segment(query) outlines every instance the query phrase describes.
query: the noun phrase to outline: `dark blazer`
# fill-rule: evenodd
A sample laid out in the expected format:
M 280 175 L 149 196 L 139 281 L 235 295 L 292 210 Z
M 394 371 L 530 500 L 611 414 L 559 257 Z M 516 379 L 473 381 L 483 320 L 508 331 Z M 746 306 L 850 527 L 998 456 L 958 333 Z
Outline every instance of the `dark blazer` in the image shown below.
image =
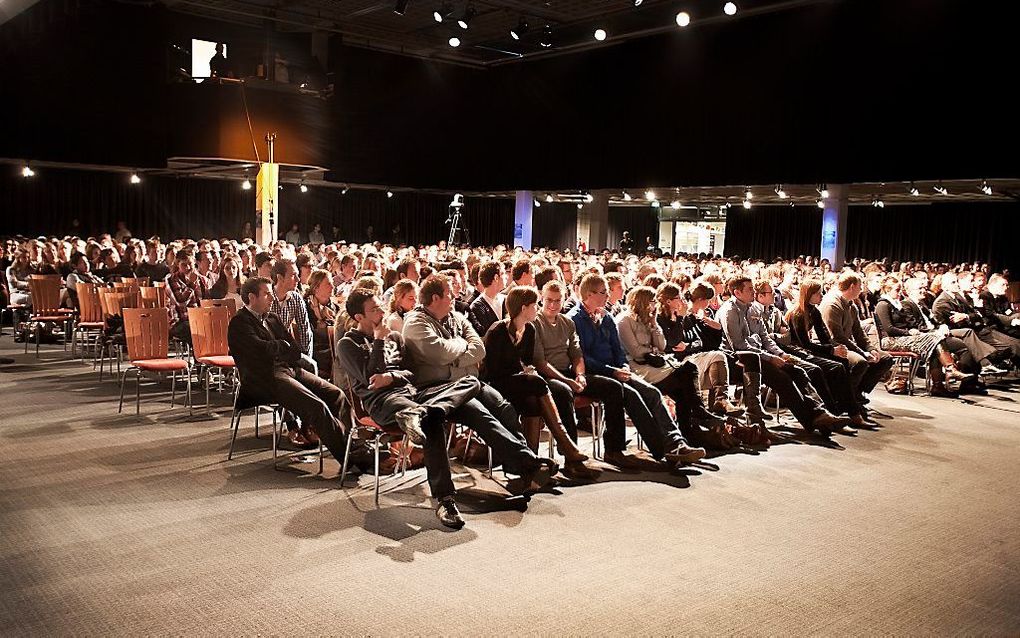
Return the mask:
M 932 313 L 937 323 L 947 325 L 951 328 L 972 328 L 978 331 L 985 326 L 984 317 L 964 298 L 958 294 L 952 294 L 942 291 L 935 300 L 932 307 Z M 968 315 L 968 320 L 960 323 L 954 323 L 949 320 L 952 312 L 958 312 Z
M 1020 333 L 1020 328 L 1011 325 L 1015 316 L 1010 303 L 1006 296 L 997 297 L 985 290 L 980 293 L 983 306 L 978 310 L 984 317 L 987 324 L 999 331 L 1015 337 Z
M 792 317 L 789 322 L 791 333 L 791 338 L 793 345 L 803 348 L 814 354 L 832 359 L 834 347 L 832 343 L 831 336 L 826 326 L 821 313 L 817 307 L 812 305 L 809 309 L 808 325 L 805 327 L 804 323 L 798 318 Z M 810 334 L 812 327 L 815 331 L 818 341 L 812 340 Z
M 492 325 L 500 320 L 487 301 L 481 293 L 470 305 L 468 314 L 468 318 L 475 330 L 478 334 L 484 336 Z
M 245 394 L 264 400 L 275 400 L 274 374 L 280 369 L 292 374 L 301 362 L 301 349 L 284 327 L 279 316 L 273 313 L 267 313 L 266 318 L 267 329 L 257 317 L 246 308 L 242 308 L 231 320 L 228 329 L 228 342 L 230 355 L 234 358 Z
M 510 376 L 523 372 L 525 365 L 534 365 L 534 355 L 536 335 L 536 329 L 532 323 L 526 324 L 521 341 L 515 344 L 510 335 L 509 320 L 503 320 L 493 324 L 485 335 L 484 340 L 486 350 L 482 373 L 482 379 L 489 382 L 497 382 Z

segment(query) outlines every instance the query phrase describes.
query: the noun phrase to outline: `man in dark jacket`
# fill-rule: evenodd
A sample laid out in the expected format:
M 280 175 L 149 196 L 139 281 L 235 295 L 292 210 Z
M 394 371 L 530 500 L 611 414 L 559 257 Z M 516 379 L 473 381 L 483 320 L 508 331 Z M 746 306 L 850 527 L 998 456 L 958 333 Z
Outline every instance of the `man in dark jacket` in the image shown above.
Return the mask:
M 267 278 L 255 277 L 244 282 L 240 292 L 244 306 L 231 320 L 228 330 L 228 346 L 240 375 L 242 393 L 261 402 L 277 403 L 297 416 L 303 424 L 311 428 L 338 461 L 342 462 L 345 450 L 344 430 L 337 416 L 344 397 L 340 389 L 309 371 L 312 367 L 310 357 L 303 355 L 299 346 L 285 328 L 279 316 L 268 311 L 273 299 L 270 289 L 271 282 Z

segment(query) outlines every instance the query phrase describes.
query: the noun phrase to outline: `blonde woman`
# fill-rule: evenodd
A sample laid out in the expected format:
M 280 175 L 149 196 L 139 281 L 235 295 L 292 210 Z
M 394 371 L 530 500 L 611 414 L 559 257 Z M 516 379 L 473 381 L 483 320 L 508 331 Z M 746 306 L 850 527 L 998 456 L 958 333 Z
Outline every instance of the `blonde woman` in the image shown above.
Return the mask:
M 418 292 L 418 284 L 408 279 L 404 279 L 397 282 L 393 287 L 393 292 L 389 304 L 389 311 L 383 323 L 392 331 L 402 332 L 404 315 L 414 308 L 417 302 Z
M 324 378 L 330 379 L 332 375 L 332 360 L 328 332 L 328 328 L 335 325 L 340 308 L 333 299 L 333 290 L 332 279 L 328 271 L 320 269 L 314 269 L 309 276 L 304 296 L 306 303 L 309 322 L 312 332 L 312 356 L 318 365 L 319 375 Z
M 645 286 L 638 286 L 629 292 L 626 299 L 626 307 L 616 321 L 619 333 L 632 372 L 674 400 L 678 425 L 687 440 L 707 442 L 714 446 L 727 447 L 722 439 L 725 424 L 725 420 L 708 411 L 703 402 L 698 385 L 698 368 L 694 363 L 665 357 L 666 340 L 662 330 L 656 320 L 657 310 L 655 289 Z M 713 433 L 709 436 L 701 430 L 700 425 L 708 427 Z

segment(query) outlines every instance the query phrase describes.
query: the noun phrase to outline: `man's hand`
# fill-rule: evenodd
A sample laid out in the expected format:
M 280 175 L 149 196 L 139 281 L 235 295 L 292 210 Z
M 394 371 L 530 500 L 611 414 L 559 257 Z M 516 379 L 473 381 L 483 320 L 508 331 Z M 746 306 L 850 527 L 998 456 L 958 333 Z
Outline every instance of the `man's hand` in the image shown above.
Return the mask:
M 950 316 L 950 321 L 954 323 L 960 323 L 968 319 L 968 315 L 960 312 L 953 312 Z
M 373 333 L 375 339 L 385 339 L 389 335 L 391 331 L 382 321 L 379 325 L 374 328 Z
M 848 356 L 848 351 L 845 345 L 839 344 L 841 345 L 836 345 L 833 349 L 833 354 L 838 357 L 846 359 Z
M 919 334 L 919 330 L 916 328 L 910 328 L 908 331 L 910 335 L 915 335 Z
M 375 374 L 370 377 L 369 389 L 374 390 L 378 390 L 387 387 L 393 383 L 393 376 L 387 373 L 383 373 L 381 374 Z
M 565 382 L 571 390 L 576 394 L 583 392 L 584 386 L 579 382 L 575 380 L 569 380 Z
M 631 373 L 629 369 L 613 369 L 613 377 L 620 381 L 624 382 L 630 379 Z
M 1015 318 L 1011 320 L 1010 325 L 1015 327 L 1016 326 L 1020 326 L 1020 318 Z
M 673 347 L 673 351 L 676 352 L 681 353 L 685 351 L 687 347 L 686 343 L 681 341 L 677 345 Z
M 579 385 L 582 391 L 587 387 L 587 381 L 586 376 L 582 374 L 578 374 L 575 378 L 575 382 Z
M 716 330 L 721 329 L 721 323 L 714 320 L 706 316 L 703 318 L 703 322 L 709 327 Z

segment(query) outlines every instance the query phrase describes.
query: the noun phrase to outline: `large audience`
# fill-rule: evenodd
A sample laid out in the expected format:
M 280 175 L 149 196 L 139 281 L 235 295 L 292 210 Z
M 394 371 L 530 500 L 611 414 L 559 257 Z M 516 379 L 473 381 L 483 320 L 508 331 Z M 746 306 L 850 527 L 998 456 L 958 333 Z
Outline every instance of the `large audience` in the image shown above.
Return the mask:
M 287 408 L 289 439 L 298 446 L 323 445 L 342 460 L 350 422 L 341 418 L 347 389 L 380 426 L 395 426 L 423 451 L 429 485 L 441 524 L 456 528 L 465 524 L 456 504 L 445 428 L 450 421 L 467 428 L 490 448 L 495 463 L 516 477 L 514 489 L 527 494 L 560 480 L 589 481 L 604 471 L 664 471 L 700 461 L 709 451 L 760 449 L 789 435 L 775 426 L 781 404 L 804 430 L 822 438 L 876 427 L 868 397 L 880 382 L 893 392 L 906 391 L 903 362 L 918 360 L 933 398 L 986 393 L 986 379 L 1020 368 L 1020 314 L 1007 297 L 1009 274 L 991 272 L 987 265 L 854 260 L 839 268 L 813 257 L 768 261 L 703 255 L 474 247 L 325 243 L 257 245 L 252 239 L 138 240 L 122 226 L 114 236 L 12 239 L 0 243 L 0 260 L 6 280 L 0 304 L 26 310 L 32 307 L 29 279 L 32 274 L 58 274 L 64 283 L 61 304 L 74 309 L 77 283 L 108 285 L 127 277 L 165 283 L 170 337 L 190 341 L 188 311 L 206 299 L 233 299 L 238 309 L 227 334 L 243 391 Z M 591 459 L 578 446 L 578 428 L 591 429 L 602 459 Z M 547 428 L 564 465 L 538 453 L 542 430 Z M 640 435 L 636 447 L 626 438 L 628 420 Z

